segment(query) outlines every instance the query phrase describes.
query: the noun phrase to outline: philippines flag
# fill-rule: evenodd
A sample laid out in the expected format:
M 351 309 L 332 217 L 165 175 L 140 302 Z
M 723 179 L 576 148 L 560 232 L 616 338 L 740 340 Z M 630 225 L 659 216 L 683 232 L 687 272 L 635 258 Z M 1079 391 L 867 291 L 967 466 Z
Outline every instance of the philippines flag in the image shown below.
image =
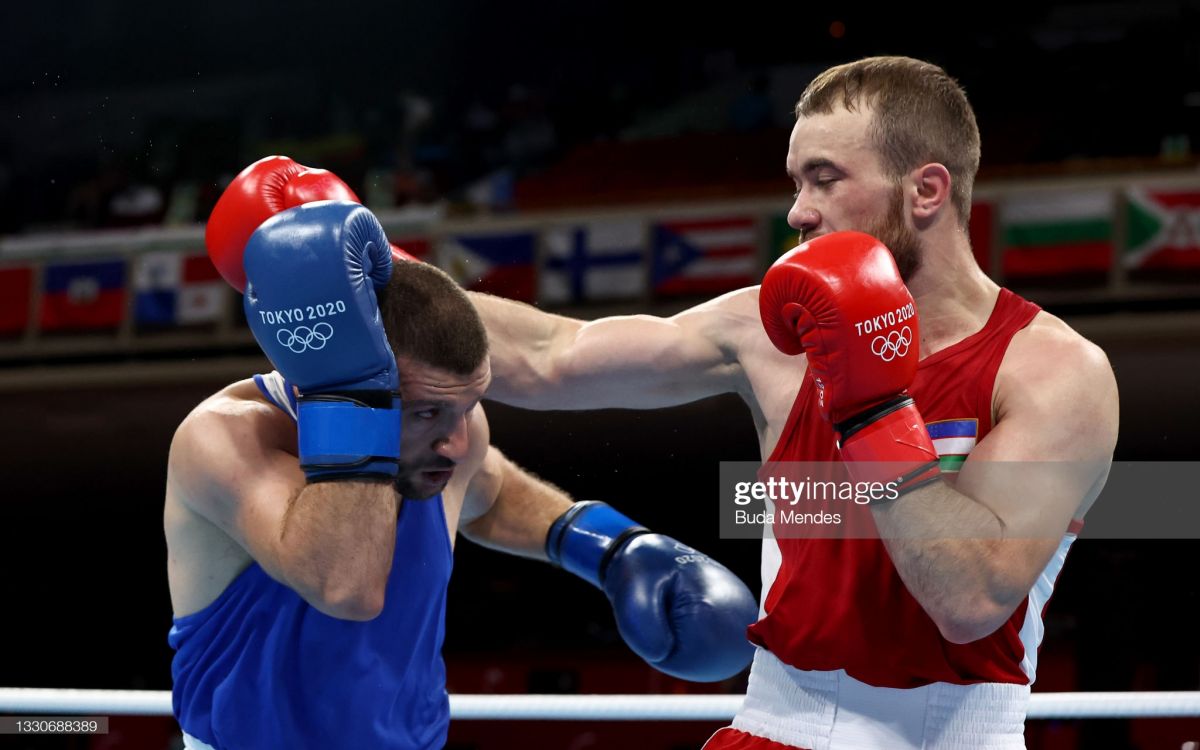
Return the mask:
M 124 316 L 126 270 L 124 261 L 117 261 L 47 265 L 44 270 L 44 287 L 40 315 L 40 327 L 46 331 L 117 328 Z
M 206 254 L 185 255 L 179 252 L 160 251 L 146 253 L 138 257 L 135 268 L 135 320 L 140 324 L 152 326 L 168 326 L 210 323 L 219 319 L 228 299 L 228 288 Z
M 655 293 L 664 296 L 691 295 L 713 295 L 754 284 L 759 274 L 757 252 L 755 219 L 748 217 L 694 219 L 662 222 L 653 227 L 653 284 Z
M 478 235 L 460 235 L 447 238 L 440 243 L 438 249 L 438 265 L 466 289 L 483 292 L 526 302 L 534 302 L 536 285 L 535 261 L 536 247 L 536 234 L 523 232 L 517 233 Z
M 546 303 L 574 303 L 587 301 L 636 298 L 645 295 L 647 284 L 644 225 L 639 221 L 620 220 L 591 222 L 584 225 L 549 230 L 545 236 L 545 256 L 539 281 L 539 298 Z

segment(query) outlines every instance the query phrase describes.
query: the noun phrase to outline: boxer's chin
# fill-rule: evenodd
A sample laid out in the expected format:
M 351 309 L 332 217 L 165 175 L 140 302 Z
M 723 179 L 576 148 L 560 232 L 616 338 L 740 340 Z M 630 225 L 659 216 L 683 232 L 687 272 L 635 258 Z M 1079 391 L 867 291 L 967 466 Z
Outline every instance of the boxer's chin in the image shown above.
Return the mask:
M 394 486 L 397 492 L 403 499 L 418 500 L 426 500 L 436 496 L 444 490 L 453 474 L 453 470 L 413 470 L 407 471 L 403 470 L 394 481 Z

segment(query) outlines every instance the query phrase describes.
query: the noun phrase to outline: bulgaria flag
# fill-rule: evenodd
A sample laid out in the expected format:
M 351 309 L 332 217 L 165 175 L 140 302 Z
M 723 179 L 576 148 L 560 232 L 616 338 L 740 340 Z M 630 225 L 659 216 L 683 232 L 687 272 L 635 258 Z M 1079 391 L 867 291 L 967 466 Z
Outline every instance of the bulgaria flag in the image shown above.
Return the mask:
M 1112 193 L 1108 189 L 1059 193 L 1029 193 L 1017 198 L 1006 199 L 999 207 L 1004 249 L 1002 268 L 1004 278 L 1059 276 L 1081 273 L 1091 274 L 1107 272 L 1112 262 L 1113 248 Z
M 1132 188 L 1127 193 L 1128 242 L 1123 261 L 1127 267 L 1145 269 L 1200 269 L 1200 191 L 1158 190 L 1143 188 Z

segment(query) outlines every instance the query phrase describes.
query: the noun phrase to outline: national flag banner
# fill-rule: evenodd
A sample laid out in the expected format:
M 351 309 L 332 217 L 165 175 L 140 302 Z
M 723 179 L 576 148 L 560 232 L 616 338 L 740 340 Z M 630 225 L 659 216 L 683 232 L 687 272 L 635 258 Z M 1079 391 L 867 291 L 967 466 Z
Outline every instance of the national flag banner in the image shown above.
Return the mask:
M 433 262 L 432 253 L 433 248 L 429 239 L 421 237 L 402 237 L 396 240 L 389 239 L 393 244 L 419 260 L 426 262 Z
M 536 235 L 531 232 L 507 232 L 491 234 L 459 235 L 446 238 L 439 243 L 437 253 L 438 265 L 466 289 L 533 303 L 536 292 L 536 273 L 535 269 Z
M 697 295 L 713 295 L 755 284 L 759 278 L 755 219 L 751 217 L 712 217 L 663 221 L 654 224 L 652 236 L 652 283 L 655 294 L 662 296 Z
M 789 225 L 787 214 L 779 214 L 770 217 L 770 240 L 768 262 L 772 263 L 784 254 L 800 244 L 800 233 Z
M 539 277 L 539 300 L 550 304 L 637 298 L 643 296 L 647 289 L 646 253 L 644 223 L 632 220 L 612 220 L 548 229 L 544 236 L 544 256 Z
M 137 258 L 134 271 L 135 300 L 134 305 L 135 320 L 140 324 L 151 326 L 174 326 L 210 323 L 218 320 L 229 297 L 228 288 L 206 254 L 189 254 L 181 252 L 157 251 L 142 254 Z
M 29 311 L 32 295 L 33 269 L 29 267 L 0 267 L 0 334 L 19 334 L 25 332 L 29 319 Z
M 1075 274 L 1093 275 L 1106 272 L 1111 266 L 1113 257 L 1113 193 L 1108 190 L 1083 190 L 1083 191 L 1028 193 L 1005 199 L 1000 205 L 999 210 L 1004 249 L 1002 267 L 1004 278 L 1069 276 Z
M 978 422 L 976 418 L 945 420 L 927 423 L 927 430 L 939 457 L 941 472 L 958 472 L 976 443 L 978 435 Z
M 43 293 L 39 321 L 42 331 L 54 331 L 117 328 L 123 320 L 126 288 L 126 263 L 122 260 L 79 263 L 49 264 L 44 269 Z
M 1177 189 L 1130 188 L 1126 193 L 1127 205 L 1128 239 L 1123 260 L 1126 267 L 1141 269 L 1200 269 L 1200 189 L 1183 190 Z

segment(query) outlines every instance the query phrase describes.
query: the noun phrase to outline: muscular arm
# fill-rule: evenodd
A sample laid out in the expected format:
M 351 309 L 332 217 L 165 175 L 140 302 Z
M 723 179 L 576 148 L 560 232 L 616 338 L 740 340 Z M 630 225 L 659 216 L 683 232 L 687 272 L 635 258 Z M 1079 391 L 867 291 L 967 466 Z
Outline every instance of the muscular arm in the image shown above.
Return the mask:
M 1017 334 L 997 379 L 997 426 L 972 451 L 953 486 L 940 482 L 871 509 L 900 577 L 949 641 L 963 644 L 986 636 L 1003 624 L 1027 595 L 1055 553 L 1072 518 L 1081 518 L 1104 484 L 1117 434 L 1117 392 L 1112 370 L 1102 352 L 1057 322 Z
M 466 537 L 479 544 L 499 551 L 546 561 L 545 544 L 546 536 L 552 523 L 573 504 L 571 498 L 558 488 L 534 476 L 515 464 L 494 447 L 490 447 L 481 467 L 468 488 L 460 529 Z
M 760 329 L 754 290 L 740 290 L 665 319 L 646 315 L 618 316 L 586 322 L 546 313 L 528 305 L 477 293 L 469 295 L 486 324 L 490 341 L 493 381 L 488 397 L 527 409 L 655 408 L 674 405 L 741 389 L 744 378 L 738 356 L 742 342 L 736 338 L 743 331 Z
M 294 452 L 282 437 L 295 428 L 279 421 L 287 418 L 261 402 L 218 395 L 197 409 L 180 426 L 171 445 L 167 490 L 231 537 L 273 577 L 293 589 L 318 610 L 337 618 L 363 620 L 375 617 L 382 608 L 384 591 L 392 558 L 399 499 L 389 483 L 345 481 L 306 485 Z

